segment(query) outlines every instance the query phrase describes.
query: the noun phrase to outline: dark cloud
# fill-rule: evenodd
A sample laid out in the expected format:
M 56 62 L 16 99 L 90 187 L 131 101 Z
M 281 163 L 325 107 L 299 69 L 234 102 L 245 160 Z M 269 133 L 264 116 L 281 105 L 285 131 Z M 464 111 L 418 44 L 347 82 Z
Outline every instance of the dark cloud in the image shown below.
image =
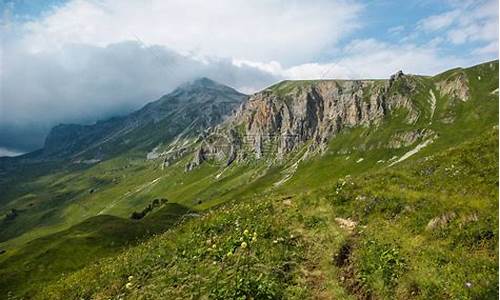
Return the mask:
M 235 66 L 230 59 L 197 59 L 179 54 L 162 46 L 145 46 L 136 41 L 113 44 L 106 47 L 100 47 L 77 44 L 68 45 L 54 52 L 29 53 L 18 48 L 4 48 L 1 70 L 0 133 L 0 147 L 25 151 L 42 147 L 44 139 L 51 127 L 59 123 L 91 123 L 111 116 L 125 114 L 134 110 L 170 91 L 184 82 L 204 76 L 236 88 L 245 92 L 261 88 L 279 79 L 274 76 L 251 66 Z

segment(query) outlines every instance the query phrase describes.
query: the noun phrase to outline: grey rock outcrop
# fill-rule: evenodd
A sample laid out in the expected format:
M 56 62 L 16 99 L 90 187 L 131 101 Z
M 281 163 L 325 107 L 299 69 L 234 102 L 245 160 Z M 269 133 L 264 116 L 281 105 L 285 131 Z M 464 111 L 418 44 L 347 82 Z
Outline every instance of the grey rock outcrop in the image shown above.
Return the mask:
M 420 84 L 417 76 L 405 75 L 400 71 L 387 80 L 331 80 L 309 81 L 285 81 L 253 95 L 242 105 L 233 117 L 221 124 L 217 131 L 218 135 L 222 134 L 228 137 L 230 156 L 226 156 L 228 162 L 251 155 L 258 159 L 271 155 L 278 159 L 308 142 L 310 151 L 321 151 L 325 149 L 330 139 L 345 128 L 360 126 L 377 126 L 385 116 L 399 108 L 403 108 L 407 112 L 406 122 L 410 124 L 415 122 L 419 117 L 419 113 L 411 100 L 411 96 Z M 221 152 L 217 145 L 209 142 L 211 138 L 207 138 L 205 143 L 200 146 L 200 151 Z M 199 159 L 195 157 L 192 163 L 197 163 Z
M 441 94 L 441 95 L 445 95 L 450 97 L 453 99 L 457 99 L 464 102 L 468 100 L 470 96 L 469 84 L 468 79 L 465 73 L 461 72 L 455 75 L 440 82 L 436 85 Z

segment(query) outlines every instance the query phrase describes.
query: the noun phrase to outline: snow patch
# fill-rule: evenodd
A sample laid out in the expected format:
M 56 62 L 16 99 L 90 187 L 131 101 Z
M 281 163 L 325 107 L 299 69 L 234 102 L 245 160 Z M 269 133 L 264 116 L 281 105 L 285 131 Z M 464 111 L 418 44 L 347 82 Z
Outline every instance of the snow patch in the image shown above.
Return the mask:
M 158 158 L 160 154 L 160 153 L 157 152 L 159 147 L 158 145 L 157 147 L 153 148 L 148 154 L 147 152 L 146 159 L 149 160 L 153 160 Z
M 427 146 L 433 142 L 433 139 L 429 139 L 419 144 L 413 149 L 407 152 L 397 160 L 391 163 L 389 166 L 392 166 L 407 159 L 408 158 L 417 153 L 422 149 Z
M 275 183 L 274 182 L 274 186 L 279 186 L 288 181 L 295 173 L 298 168 L 299 163 L 307 157 L 308 152 L 305 152 L 293 165 L 283 171 L 283 172 L 285 175 L 281 180 Z
M 435 112 L 436 106 L 436 99 L 435 94 L 434 94 L 432 89 L 429 90 L 430 96 L 429 101 L 431 109 L 431 112 L 429 124 L 432 124 L 432 120 Z

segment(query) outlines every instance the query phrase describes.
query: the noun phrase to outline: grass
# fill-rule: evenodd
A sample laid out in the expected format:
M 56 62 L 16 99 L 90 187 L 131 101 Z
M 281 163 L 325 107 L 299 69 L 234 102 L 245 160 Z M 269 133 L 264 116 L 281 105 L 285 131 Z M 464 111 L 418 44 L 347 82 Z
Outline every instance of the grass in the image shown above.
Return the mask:
M 167 204 L 147 215 L 144 219 L 138 221 L 107 215 L 99 215 L 86 220 L 65 230 L 30 241 L 23 248 L 10 254 L 8 258 L 0 262 L 0 294 L 5 295 L 9 292 L 20 294 L 30 297 L 36 295 L 35 291 L 40 289 L 48 282 L 58 277 L 79 269 L 100 258 L 118 253 L 127 247 L 133 245 L 146 238 L 155 234 L 160 233 L 171 227 L 184 215 L 190 211 L 186 208 L 177 204 Z
M 296 299 L 330 297 L 346 299 L 366 298 L 435 299 L 492 299 L 498 297 L 498 195 L 496 174 L 498 166 L 498 130 L 491 130 L 474 140 L 428 158 L 423 158 L 395 169 L 369 172 L 341 179 L 328 186 L 291 197 L 276 193 L 261 197 L 229 202 L 206 212 L 201 217 L 185 221 L 178 226 L 117 256 L 87 267 L 47 287 L 36 297 L 42 299 L 105 298 L 122 297 L 126 299 L 157 298 L 181 299 L 190 297 L 279 299 Z M 342 229 L 336 221 L 337 216 L 359 222 L 353 231 Z M 452 219 L 431 229 L 428 224 L 434 219 L 450 212 L 456 213 Z
M 3 215 L 15 207 L 20 213 L 13 221 L 0 218 L 0 248 L 8 251 L 0 255 L 0 294 L 12 290 L 17 295 L 46 299 L 99 298 L 185 298 L 192 295 L 226 298 L 246 297 L 280 299 L 328 298 L 483 299 L 497 296 L 498 254 L 498 130 L 498 97 L 491 93 L 498 85 L 498 61 L 466 69 L 458 69 L 432 77 L 407 77 L 418 87 L 412 99 L 420 114 L 415 124 L 409 124 L 407 108 L 397 109 L 376 126 L 347 128 L 331 139 L 326 152 L 295 164 L 308 147 L 307 143 L 282 160 L 249 160 L 227 167 L 206 163 L 188 173 L 183 168 L 193 157 L 184 155 L 164 170 L 158 161 L 145 160 L 145 149 L 135 149 L 95 165 L 36 165 L 33 170 L 20 170 L 1 180 L 0 211 Z M 417 130 L 431 130 L 437 136 L 432 143 L 408 159 L 391 167 L 389 161 L 410 151 L 423 140 L 398 148 L 386 147 L 396 134 Z M 437 83 L 460 73 L 468 75 L 471 98 L 464 102 L 439 94 Z M 165 198 L 180 205 L 181 211 L 155 210 L 137 223 L 128 219 L 132 211 L 140 211 L 156 198 Z M 285 98 L 317 81 L 287 81 L 270 88 L 270 92 Z M 200 211 L 202 217 L 183 220 L 181 224 L 171 225 L 188 208 Z M 342 228 L 336 218 L 350 219 L 358 223 L 354 231 Z M 438 100 L 432 121 L 428 101 L 431 89 Z M 291 178 L 280 185 L 275 184 L 291 174 Z M 75 265 L 72 253 L 81 258 Z M 146 240 L 170 227 L 167 232 Z M 453 122 L 442 122 L 452 116 Z M 252 235 L 243 234 L 246 228 Z

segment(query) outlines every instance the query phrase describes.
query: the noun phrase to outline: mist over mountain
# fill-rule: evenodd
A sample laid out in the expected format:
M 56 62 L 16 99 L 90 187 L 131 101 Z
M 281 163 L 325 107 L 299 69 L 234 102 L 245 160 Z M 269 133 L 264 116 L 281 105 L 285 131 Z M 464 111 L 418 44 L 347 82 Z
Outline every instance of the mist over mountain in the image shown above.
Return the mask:
M 249 66 L 236 67 L 228 60 L 214 59 L 206 63 L 176 53 L 166 48 L 157 46 L 145 46 L 137 42 L 124 42 L 103 47 L 96 47 L 84 45 L 72 45 L 56 53 L 17 53 L 13 60 L 6 60 L 3 66 L 0 113 L 0 146 L 16 151 L 25 152 L 41 148 L 45 138 L 53 126 L 62 123 L 92 124 L 110 117 L 124 115 L 138 109 L 148 102 L 174 89 L 182 83 L 205 76 L 224 83 L 243 91 L 254 91 L 275 82 L 279 77 Z M 45 65 L 53 69 L 50 75 L 45 74 Z M 30 68 L 25 67 L 29 61 Z

